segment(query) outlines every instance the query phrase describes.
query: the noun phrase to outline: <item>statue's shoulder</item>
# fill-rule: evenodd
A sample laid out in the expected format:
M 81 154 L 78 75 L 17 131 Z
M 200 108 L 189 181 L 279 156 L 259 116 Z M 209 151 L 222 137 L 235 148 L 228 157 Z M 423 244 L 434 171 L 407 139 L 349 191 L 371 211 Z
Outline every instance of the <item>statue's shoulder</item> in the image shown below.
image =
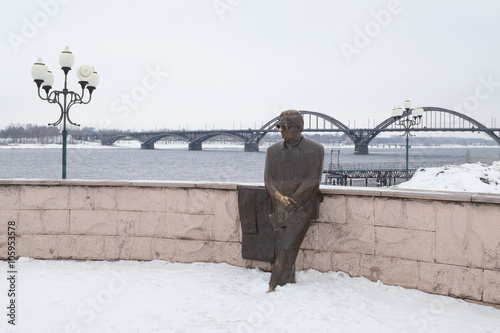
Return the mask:
M 305 137 L 303 137 L 303 143 L 307 148 L 317 150 L 324 150 L 324 146 L 319 143 L 309 138 Z
M 278 142 L 277 142 L 268 147 L 267 149 L 268 153 L 270 151 L 276 151 L 281 149 L 283 145 L 283 143 L 284 142 L 280 141 Z

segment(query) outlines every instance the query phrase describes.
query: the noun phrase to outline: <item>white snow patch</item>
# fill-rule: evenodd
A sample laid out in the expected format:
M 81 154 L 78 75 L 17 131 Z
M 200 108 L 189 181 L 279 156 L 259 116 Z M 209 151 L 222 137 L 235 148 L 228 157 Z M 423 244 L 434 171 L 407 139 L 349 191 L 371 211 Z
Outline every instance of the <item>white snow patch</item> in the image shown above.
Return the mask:
M 341 272 L 320 273 L 314 270 L 297 272 L 297 283 L 279 287 L 275 293 L 266 293 L 270 274 L 257 269 L 247 269 L 223 264 L 203 263 L 185 264 L 160 261 L 144 262 L 132 261 L 102 262 L 51 261 L 22 258 L 16 262 L 18 270 L 17 322 L 15 329 L 6 323 L 6 315 L 0 324 L 0 332 L 83 332 L 87 333 L 100 332 L 351 332 L 500 332 L 500 310 L 455 299 L 387 285 L 362 278 L 352 278 Z M 4 278 L 0 300 L 2 304 L 7 304 L 6 282 Z
M 500 193 L 500 161 L 497 161 L 490 165 L 483 164 L 479 162 L 474 164 L 450 165 L 442 167 L 422 168 L 418 169 L 412 178 L 408 181 L 393 187 L 393 188 L 410 189 L 436 190 L 473 192 L 484 193 Z

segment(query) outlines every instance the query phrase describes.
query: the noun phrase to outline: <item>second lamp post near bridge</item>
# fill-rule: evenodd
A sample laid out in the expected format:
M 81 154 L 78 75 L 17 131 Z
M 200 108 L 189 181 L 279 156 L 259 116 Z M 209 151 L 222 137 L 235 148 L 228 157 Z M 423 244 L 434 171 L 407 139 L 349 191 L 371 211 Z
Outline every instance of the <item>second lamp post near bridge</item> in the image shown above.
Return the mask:
M 408 98 L 404 103 L 404 110 L 402 107 L 394 108 L 392 111 L 392 116 L 396 122 L 396 124 L 403 127 L 405 132 L 406 138 L 406 180 L 409 180 L 409 173 L 408 169 L 409 159 L 409 139 L 411 128 L 420 124 L 424 111 L 420 106 L 414 109 L 411 109 L 411 103 Z
M 74 57 L 67 46 L 65 50 L 60 54 L 59 63 L 64 73 L 64 86 L 63 90 L 55 90 L 51 91 L 54 80 L 54 75 L 43 62 L 41 58 L 38 58 L 37 62 L 32 66 L 31 73 L 38 90 L 38 96 L 49 103 L 53 104 L 57 104 L 60 108 L 61 113 L 59 118 L 56 122 L 47 124 L 52 126 L 56 126 L 62 123 L 62 178 L 66 180 L 66 163 L 67 123 L 77 126 L 81 125 L 72 122 L 69 116 L 69 112 L 71 107 L 76 104 L 88 104 L 99 81 L 99 77 L 94 68 L 85 65 L 79 67 L 76 73 L 81 87 L 81 94 L 76 93 L 67 89 L 67 75 L 74 63 Z M 85 88 L 87 88 L 89 95 L 88 100 L 84 102 Z M 40 87 L 45 91 L 45 96 L 42 96 Z

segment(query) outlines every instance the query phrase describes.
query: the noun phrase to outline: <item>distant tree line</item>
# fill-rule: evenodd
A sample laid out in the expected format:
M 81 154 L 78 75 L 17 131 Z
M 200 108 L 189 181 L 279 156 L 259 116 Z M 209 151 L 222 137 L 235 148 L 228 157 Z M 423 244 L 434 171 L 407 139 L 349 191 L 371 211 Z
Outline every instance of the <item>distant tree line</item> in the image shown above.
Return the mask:
M 61 129 L 53 126 L 43 126 L 31 124 L 11 124 L 0 131 L 0 142 L 9 143 L 32 143 L 43 144 L 60 142 L 61 138 Z M 98 136 L 96 132 L 93 128 L 82 128 L 76 127 L 74 128 L 68 129 L 69 138 L 69 142 L 80 141 L 93 141 L 98 140 Z

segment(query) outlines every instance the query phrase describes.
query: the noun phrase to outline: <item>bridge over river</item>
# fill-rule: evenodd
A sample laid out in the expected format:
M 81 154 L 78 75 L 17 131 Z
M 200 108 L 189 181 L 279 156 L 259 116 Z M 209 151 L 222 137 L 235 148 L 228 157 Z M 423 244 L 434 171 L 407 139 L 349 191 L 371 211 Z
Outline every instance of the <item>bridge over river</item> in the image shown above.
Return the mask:
M 270 132 L 278 132 L 276 127 L 279 117 L 274 117 L 259 129 L 235 130 L 213 130 L 179 131 L 141 132 L 117 133 L 105 133 L 100 135 L 101 143 L 105 145 L 110 145 L 119 140 L 126 138 L 137 140 L 141 142 L 141 147 L 147 149 L 154 149 L 155 142 L 166 137 L 174 137 L 188 142 L 188 150 L 202 150 L 203 142 L 217 136 L 231 137 L 244 143 L 244 151 L 258 151 L 260 142 L 265 135 Z M 391 116 L 373 128 L 350 128 L 338 120 L 328 115 L 312 111 L 301 110 L 305 120 L 304 132 L 342 132 L 355 143 L 355 153 L 362 154 L 368 154 L 368 145 L 377 135 L 383 132 L 401 132 L 405 130 L 396 124 L 396 120 Z M 419 125 L 412 127 L 411 132 L 484 132 L 500 145 L 500 128 L 489 128 L 477 121 L 459 112 L 437 107 L 424 107 L 424 114 Z M 403 117 L 411 114 L 411 110 L 403 112 Z

